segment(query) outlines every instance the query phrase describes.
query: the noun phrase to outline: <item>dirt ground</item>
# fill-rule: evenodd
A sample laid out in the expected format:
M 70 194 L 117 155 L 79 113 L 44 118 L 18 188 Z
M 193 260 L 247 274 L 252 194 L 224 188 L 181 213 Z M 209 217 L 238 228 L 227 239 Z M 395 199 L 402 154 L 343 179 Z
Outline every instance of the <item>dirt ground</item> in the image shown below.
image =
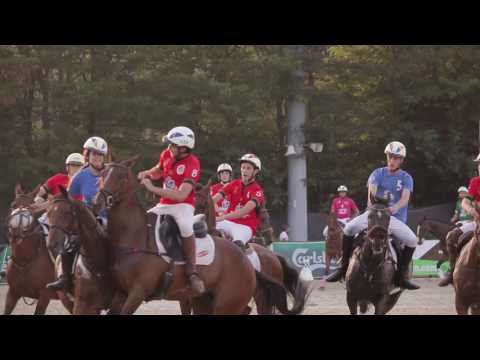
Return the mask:
M 422 288 L 416 291 L 405 291 L 401 296 L 396 306 L 390 313 L 393 315 L 455 315 L 454 300 L 454 291 L 453 287 L 441 288 L 437 285 L 439 279 L 417 279 L 415 280 Z M 325 284 L 319 281 L 314 281 L 311 285 L 314 289 L 310 298 L 306 309 L 304 315 L 348 315 L 349 313 L 345 298 L 345 289 L 344 284 Z M 156 301 L 141 306 L 137 312 L 140 315 L 180 315 L 180 310 L 178 303 L 164 301 L 160 302 Z M 59 301 L 52 301 L 47 310 L 47 315 L 64 315 L 68 314 Z M 33 314 L 34 310 L 34 306 L 27 306 L 21 298 L 13 314 L 22 314 L 24 315 Z M 8 285 L 0 285 L 0 310 L 3 312 Z M 325 289 L 321 289 L 322 284 L 326 285 Z M 32 303 L 31 299 L 26 299 L 28 303 Z

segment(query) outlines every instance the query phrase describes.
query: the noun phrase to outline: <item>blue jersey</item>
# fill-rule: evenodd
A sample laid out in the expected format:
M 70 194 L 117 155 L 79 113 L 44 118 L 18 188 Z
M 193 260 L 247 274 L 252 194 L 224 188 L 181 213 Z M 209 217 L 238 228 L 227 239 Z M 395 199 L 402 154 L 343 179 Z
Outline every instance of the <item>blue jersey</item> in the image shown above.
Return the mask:
M 375 170 L 369 177 L 367 186 L 372 184 L 377 186 L 377 196 L 388 199 L 389 203 L 389 206 L 392 206 L 400 200 L 404 189 L 408 190 L 413 194 L 413 186 L 414 184 L 413 179 L 410 174 L 403 170 L 398 170 L 395 174 L 391 174 L 386 167 Z M 400 210 L 393 216 L 399 220 L 406 224 L 407 218 L 408 205 Z
M 89 208 L 93 208 L 93 201 L 95 197 L 98 192 L 99 181 L 100 177 L 93 174 L 90 167 L 86 167 L 78 172 L 73 178 L 71 182 L 69 190 L 69 194 L 76 200 L 84 202 Z M 102 217 L 107 218 L 107 212 L 103 211 L 100 215 Z

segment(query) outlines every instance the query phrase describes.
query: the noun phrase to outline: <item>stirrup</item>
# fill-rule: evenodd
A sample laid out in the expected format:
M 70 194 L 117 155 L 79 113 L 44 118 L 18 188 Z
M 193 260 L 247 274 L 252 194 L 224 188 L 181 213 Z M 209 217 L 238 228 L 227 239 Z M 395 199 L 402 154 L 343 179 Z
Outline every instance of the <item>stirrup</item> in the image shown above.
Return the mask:
M 332 283 L 341 281 L 342 280 L 344 276 L 343 271 L 342 269 L 337 269 L 334 273 L 330 274 L 326 279 L 326 282 Z
M 62 275 L 55 281 L 46 285 L 46 288 L 53 290 L 62 290 L 66 288 L 67 286 L 67 279 Z

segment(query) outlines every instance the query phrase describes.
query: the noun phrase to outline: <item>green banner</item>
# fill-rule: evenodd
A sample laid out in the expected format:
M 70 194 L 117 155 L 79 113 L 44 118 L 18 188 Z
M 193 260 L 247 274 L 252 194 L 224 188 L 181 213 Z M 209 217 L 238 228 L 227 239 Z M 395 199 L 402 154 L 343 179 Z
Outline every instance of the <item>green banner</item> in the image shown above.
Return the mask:
M 290 265 L 300 271 L 306 261 L 308 261 L 315 279 L 319 279 L 323 277 L 325 273 L 325 242 L 274 242 L 271 247 L 272 251 L 284 257 Z M 444 263 L 438 271 L 436 267 L 438 260 L 426 259 L 422 259 L 422 256 L 429 256 L 428 250 L 433 249 L 437 242 L 432 241 L 425 244 L 418 248 L 418 258 L 413 260 L 413 277 L 439 277 L 440 272 L 445 272 L 449 269 L 448 262 Z M 331 267 L 331 271 L 335 270 L 338 266 L 337 262 L 332 262 Z
M 4 250 L 0 251 L 0 271 L 6 271 L 7 264 L 9 259 L 11 255 L 11 250 L 10 246 L 8 246 L 4 248 L 2 249 Z

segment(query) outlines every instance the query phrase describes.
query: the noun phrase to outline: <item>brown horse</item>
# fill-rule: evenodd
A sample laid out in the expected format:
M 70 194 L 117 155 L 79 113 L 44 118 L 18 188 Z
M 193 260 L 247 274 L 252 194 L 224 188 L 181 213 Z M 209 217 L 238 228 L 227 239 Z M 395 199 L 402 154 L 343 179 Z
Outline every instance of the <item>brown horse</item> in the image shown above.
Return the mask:
M 60 187 L 61 193 L 55 196 L 48 211 L 49 224 L 50 228 L 48 239 L 49 248 L 54 248 L 60 241 L 66 241 L 69 246 L 80 246 L 79 253 L 74 269 L 74 285 L 73 294 L 75 299 L 73 313 L 75 315 L 100 315 L 101 311 L 109 308 L 112 298 L 112 282 L 110 271 L 108 244 L 102 233 L 102 229 L 91 211 L 85 204 L 71 199 L 64 188 Z
M 417 234 L 418 244 L 422 245 L 425 239 L 428 234 L 432 234 L 439 239 L 440 242 L 439 245 L 442 252 L 441 257 L 437 262 L 437 269 L 439 269 L 444 262 L 448 260 L 448 250 L 446 238 L 450 231 L 456 228 L 456 225 L 442 222 L 440 221 L 428 219 L 426 217 L 417 225 Z
M 73 310 L 73 304 L 63 292 L 55 292 L 46 288 L 47 284 L 55 280 L 55 267 L 47 248 L 45 239 L 40 225 L 29 209 L 40 187 L 38 186 L 32 193 L 25 193 L 20 184 L 15 186 L 15 199 L 11 205 L 11 211 L 7 220 L 8 236 L 12 251 L 12 255 L 8 263 L 6 273 L 7 282 L 9 286 L 5 303 L 4 316 L 12 313 L 20 297 L 26 297 L 38 300 L 35 311 L 35 315 L 44 315 L 50 300 L 59 300 L 71 314 Z
M 480 221 L 476 220 L 476 229 L 474 233 L 473 239 L 466 244 L 461 251 L 456 263 L 453 278 L 453 284 L 456 292 L 455 303 L 457 314 L 462 315 L 468 315 L 469 309 L 472 315 L 480 315 Z M 477 205 L 475 205 L 477 212 L 480 211 Z
M 353 253 L 346 276 L 347 297 L 347 301 L 351 314 L 356 316 L 359 304 L 361 313 L 365 313 L 367 311 L 369 304 L 373 304 L 375 308 L 375 315 L 384 315 L 390 311 L 396 303 L 403 290 L 393 293 L 395 288 L 394 284 L 395 268 L 389 245 L 388 226 L 389 228 L 390 216 L 386 200 L 371 197 L 371 201 L 372 205 L 369 209 L 368 222 L 368 229 L 364 236 L 360 236 L 361 244 Z
M 327 219 L 327 224 L 328 228 L 326 242 L 325 244 L 326 268 L 325 276 L 328 276 L 330 271 L 330 265 L 333 258 L 339 259 L 342 255 L 343 234 L 343 230 L 338 221 L 337 217 L 335 213 L 330 213 Z
M 165 254 L 160 254 L 153 239 L 148 236 L 147 213 L 137 198 L 135 189 L 136 181 L 131 168 L 137 160 L 132 160 L 109 164 L 101 174 L 100 190 L 95 199 L 95 212 L 109 209 L 109 238 L 113 255 L 113 273 L 116 289 L 110 313 L 133 314 L 145 299 L 162 299 L 179 301 L 184 298 L 185 294 L 192 295 L 187 287 L 184 266 L 177 265 L 168 259 Z M 250 300 L 254 296 L 257 286 L 265 292 L 268 305 L 272 304 L 284 314 L 296 314 L 300 311 L 295 306 L 289 311 L 287 301 L 287 291 L 283 285 L 268 277 L 255 271 L 247 258 L 237 246 L 224 239 L 213 237 L 215 245 L 215 258 L 210 266 L 199 266 L 198 270 L 207 290 L 202 297 L 192 298 L 194 314 L 244 314 Z M 175 237 L 178 233 L 167 221 L 165 237 Z M 167 276 L 174 274 L 171 282 L 165 287 Z
M 260 245 L 249 242 L 250 246 L 259 256 L 261 267 L 261 272 L 283 284 L 293 299 L 297 307 L 303 311 L 307 297 L 307 287 L 299 278 L 299 274 L 297 270 L 289 266 L 286 260 L 281 256 Z M 196 213 L 205 213 L 207 220 L 208 230 L 210 234 L 218 234 L 216 227 L 215 215 L 213 200 L 210 195 L 210 182 L 205 186 L 197 185 L 196 190 Z M 273 307 L 266 302 L 260 288 L 255 295 L 255 301 L 257 308 L 258 315 L 269 315 L 274 313 Z M 263 206 L 263 214 L 262 221 L 268 221 L 267 223 L 263 223 L 258 227 L 265 228 L 271 227 L 269 220 L 268 211 Z

